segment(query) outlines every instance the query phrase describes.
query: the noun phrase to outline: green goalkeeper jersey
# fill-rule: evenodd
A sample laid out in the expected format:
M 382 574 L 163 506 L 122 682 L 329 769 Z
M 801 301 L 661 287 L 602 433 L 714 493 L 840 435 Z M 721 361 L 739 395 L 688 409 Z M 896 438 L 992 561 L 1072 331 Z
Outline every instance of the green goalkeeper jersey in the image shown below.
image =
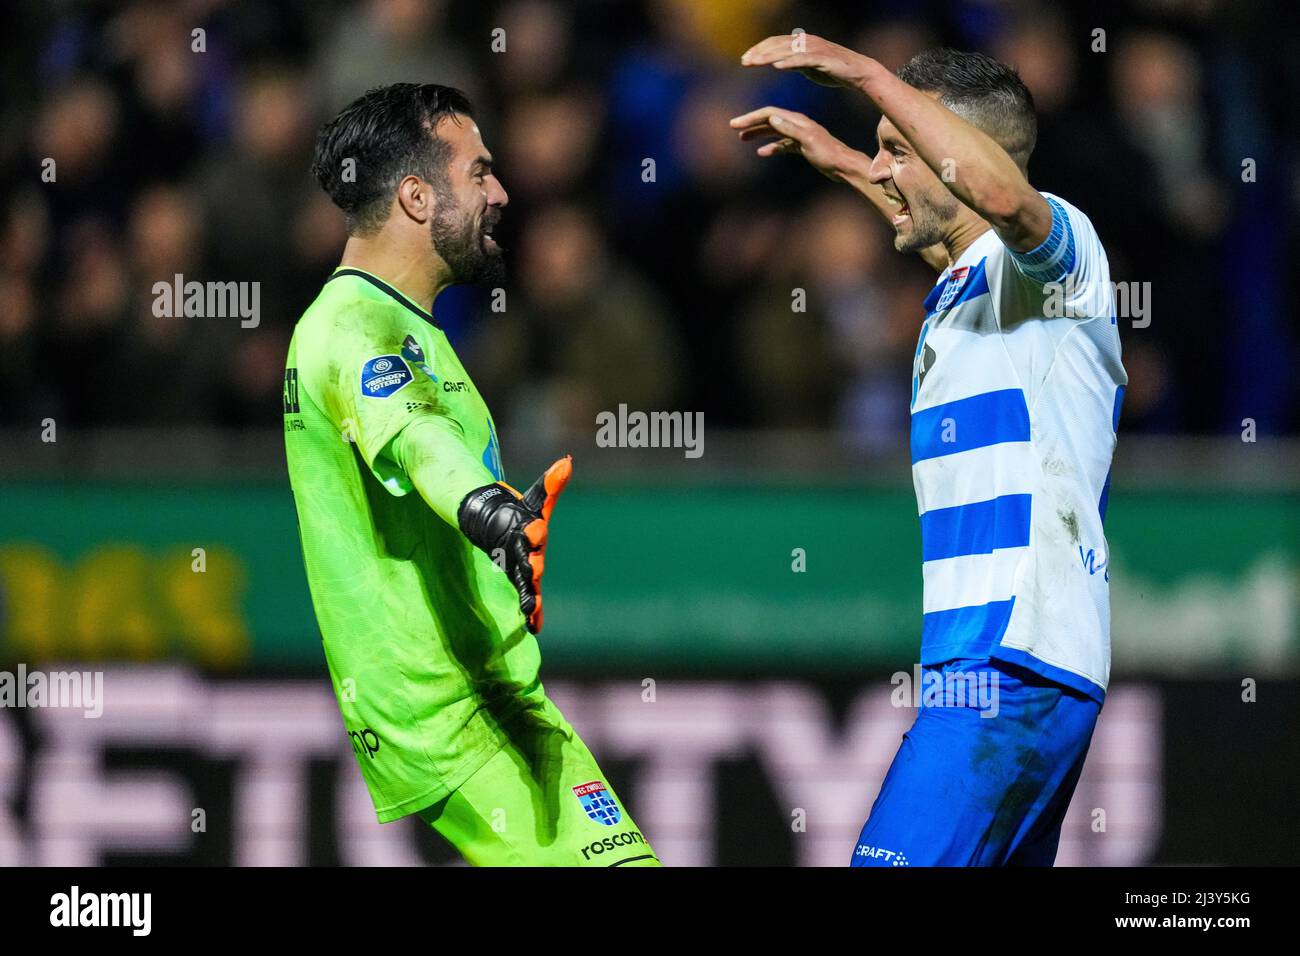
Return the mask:
M 284 419 L 288 472 L 295 499 L 307 576 L 330 674 L 348 735 L 381 822 L 395 820 L 445 798 L 508 742 L 503 726 L 521 710 L 542 700 L 537 641 L 526 629 L 517 594 L 505 574 L 457 530 L 454 515 L 466 491 L 503 478 L 497 437 L 488 409 L 432 316 L 374 275 L 353 269 L 338 269 L 298 322 L 289 348 L 284 387 Z M 431 422 L 439 481 L 427 504 L 397 463 L 389 445 L 408 423 Z

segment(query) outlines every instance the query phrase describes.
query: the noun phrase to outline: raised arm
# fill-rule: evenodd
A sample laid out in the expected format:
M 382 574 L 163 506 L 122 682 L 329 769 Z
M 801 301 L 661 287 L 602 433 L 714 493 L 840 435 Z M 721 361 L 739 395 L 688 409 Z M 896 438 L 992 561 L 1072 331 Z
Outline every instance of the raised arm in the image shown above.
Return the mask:
M 757 148 L 757 154 L 762 157 L 784 154 L 799 154 L 830 181 L 847 184 L 860 194 L 888 221 L 892 221 L 898 210 L 881 187 L 870 181 L 868 174 L 872 161 L 871 157 L 848 146 L 804 114 L 775 107 L 764 107 L 730 120 L 730 125 L 739 131 L 740 139 L 775 138 Z M 941 271 L 949 264 L 947 254 L 941 243 L 918 251 L 921 258 L 937 271 Z
M 988 135 L 943 106 L 936 97 L 909 86 L 874 59 L 810 34 L 769 37 L 742 55 L 743 66 L 769 66 L 783 70 L 797 70 L 820 83 L 855 89 L 865 94 L 909 141 L 918 156 L 929 166 L 959 200 L 986 220 L 1010 249 L 1023 252 L 1037 248 L 1051 233 L 1052 213 L 1048 202 L 1033 188 L 1010 155 Z

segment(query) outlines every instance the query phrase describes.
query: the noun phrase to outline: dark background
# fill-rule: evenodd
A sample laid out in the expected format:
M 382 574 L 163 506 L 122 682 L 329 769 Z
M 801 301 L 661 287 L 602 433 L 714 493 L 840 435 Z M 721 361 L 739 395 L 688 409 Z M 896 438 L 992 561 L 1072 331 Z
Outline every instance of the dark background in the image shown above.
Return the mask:
M 908 371 L 929 270 L 892 252 L 887 228 L 866 204 L 789 156 L 760 162 L 726 125 L 727 118 L 768 102 L 806 111 L 851 145 L 872 151 L 876 118 L 867 99 L 768 71 L 741 71 L 739 53 L 761 37 L 801 27 L 870 53 L 892 68 L 934 43 L 986 51 L 1017 65 L 1036 98 L 1042 132 L 1030 168 L 1034 185 L 1067 197 L 1092 218 L 1108 251 L 1114 281 L 1150 283 L 1154 318 L 1148 329 L 1125 328 L 1125 433 L 1233 434 L 1247 416 L 1272 435 L 1296 432 L 1296 288 L 1300 71 L 1288 4 L 1180 0 L 1117 3 L 891 2 L 868 5 L 751 0 L 608 2 L 384 0 L 350 3 L 297 0 L 142 2 L 17 3 L 3 32 L 4 105 L 0 112 L 0 425 L 21 425 L 48 414 L 79 426 L 194 424 L 253 427 L 275 419 L 289 331 L 336 262 L 344 238 L 340 217 L 306 172 L 315 128 L 366 88 L 401 79 L 455 84 L 470 93 L 511 202 L 500 235 L 511 253 L 506 314 L 488 313 L 485 291 L 450 289 L 434 308 L 503 426 L 557 439 L 588 428 L 594 410 L 618 407 L 700 409 L 711 427 L 819 429 L 861 455 L 882 454 L 904 438 Z M 262 321 L 256 330 L 152 317 L 152 283 L 181 272 L 187 279 L 262 282 Z M 809 290 L 809 313 L 790 312 L 792 287 Z M 44 158 L 57 159 L 57 189 L 38 179 Z M 643 159 L 656 160 L 656 182 L 641 181 Z M 1255 160 L 1257 181 L 1241 182 L 1244 159 Z M 193 30 L 202 29 L 207 52 L 192 52 Z M 505 30 L 506 53 L 491 50 L 496 29 Z

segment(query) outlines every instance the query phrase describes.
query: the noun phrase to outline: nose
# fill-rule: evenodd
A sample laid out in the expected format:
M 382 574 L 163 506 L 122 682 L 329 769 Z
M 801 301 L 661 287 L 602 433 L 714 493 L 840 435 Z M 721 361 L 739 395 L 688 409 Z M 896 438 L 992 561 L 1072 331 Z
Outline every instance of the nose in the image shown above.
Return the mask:
M 889 158 L 883 149 L 877 152 L 873 158 L 868 173 L 868 180 L 874 184 L 882 184 L 891 178 Z
M 487 198 L 488 205 L 493 206 L 504 207 L 508 204 L 509 198 L 507 193 L 502 185 L 496 176 L 491 176 L 488 181 L 489 183 Z

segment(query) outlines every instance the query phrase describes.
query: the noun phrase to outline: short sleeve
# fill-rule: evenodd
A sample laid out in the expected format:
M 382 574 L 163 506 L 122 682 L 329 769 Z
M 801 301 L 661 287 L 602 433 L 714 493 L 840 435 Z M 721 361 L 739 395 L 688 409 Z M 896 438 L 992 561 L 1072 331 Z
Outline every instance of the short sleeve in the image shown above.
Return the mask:
M 1008 258 L 1017 273 L 1050 302 L 1059 300 L 1061 316 L 1089 317 L 1110 309 L 1109 268 L 1105 251 L 1090 220 L 1077 208 L 1055 196 L 1042 193 L 1052 211 L 1052 225 L 1048 236 L 1039 246 L 1024 253 L 1007 248 Z
M 1038 282 L 1055 282 L 1074 272 L 1079 264 L 1079 247 L 1076 237 L 1075 225 L 1065 205 L 1056 197 L 1043 194 L 1051 209 L 1052 214 L 1050 234 L 1034 249 L 1023 252 L 1008 249 L 1008 253 L 1018 269 L 1025 277 Z

